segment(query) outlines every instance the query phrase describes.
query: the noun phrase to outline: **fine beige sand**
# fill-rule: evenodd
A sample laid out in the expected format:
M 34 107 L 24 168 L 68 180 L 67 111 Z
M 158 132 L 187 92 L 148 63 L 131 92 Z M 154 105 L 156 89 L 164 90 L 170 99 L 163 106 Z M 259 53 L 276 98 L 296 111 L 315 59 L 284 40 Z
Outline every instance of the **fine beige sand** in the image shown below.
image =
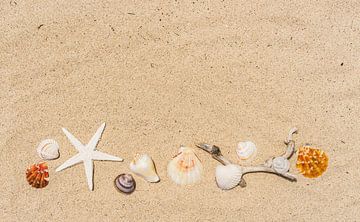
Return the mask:
M 358 0 L 288 1 L 241 1 L 237 0 L 191 1 L 111 1 L 5 0 L 0 4 L 0 120 L 1 176 L 0 209 L 1 221 L 305 221 L 357 221 L 360 216 L 360 173 L 359 168 L 360 118 L 360 4 Z M 237 142 L 250 139 L 257 144 L 258 154 L 252 164 L 260 164 L 269 157 L 281 154 L 285 148 L 283 141 L 292 126 L 298 127 L 300 133 L 294 136 L 297 146 L 308 143 L 322 148 L 330 157 L 329 169 L 318 179 L 307 179 L 300 175 L 295 168 L 296 157 L 291 158 L 291 172 L 297 176 L 298 182 L 290 182 L 278 176 L 267 174 L 250 174 L 245 176 L 247 187 L 224 191 L 218 188 L 214 180 L 214 169 L 219 163 L 193 145 L 198 142 L 207 142 L 220 146 L 227 157 L 238 162 L 235 151 Z M 94 191 L 88 191 L 83 165 L 78 165 L 58 173 L 54 169 L 77 152 L 60 129 L 64 126 L 85 144 L 104 121 L 108 124 L 97 149 L 124 158 L 124 162 L 94 162 Z M 175 184 L 167 177 L 166 169 L 168 161 L 175 155 L 181 144 L 194 147 L 204 166 L 203 178 L 199 184 L 182 187 Z M 128 196 L 118 193 L 113 186 L 113 180 L 120 173 L 129 172 L 128 165 L 135 153 L 148 153 L 155 160 L 161 180 L 159 184 L 150 184 L 136 176 L 137 191 Z M 47 138 L 56 139 L 61 147 L 61 158 L 49 162 L 50 184 L 44 189 L 32 189 L 25 180 L 25 169 L 38 160 L 36 148 L 40 141 Z

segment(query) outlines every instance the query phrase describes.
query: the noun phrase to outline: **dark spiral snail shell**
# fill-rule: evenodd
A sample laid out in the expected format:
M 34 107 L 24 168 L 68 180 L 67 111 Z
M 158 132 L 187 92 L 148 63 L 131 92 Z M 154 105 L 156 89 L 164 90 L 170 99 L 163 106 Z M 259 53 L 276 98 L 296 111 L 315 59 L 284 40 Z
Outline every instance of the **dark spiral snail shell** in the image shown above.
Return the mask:
M 134 179 L 131 174 L 121 174 L 115 178 L 114 183 L 114 184 L 118 191 L 122 192 L 123 193 L 128 194 L 132 193 L 135 189 L 136 187 L 136 183 Z

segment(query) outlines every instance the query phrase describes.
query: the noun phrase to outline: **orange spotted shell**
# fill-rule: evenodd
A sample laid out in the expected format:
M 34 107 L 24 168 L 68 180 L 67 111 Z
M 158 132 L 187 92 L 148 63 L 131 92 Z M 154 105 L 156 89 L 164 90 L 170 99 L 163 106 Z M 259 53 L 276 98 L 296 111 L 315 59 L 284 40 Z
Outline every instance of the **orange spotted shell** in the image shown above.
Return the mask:
M 47 163 L 45 162 L 39 162 L 41 163 L 31 165 L 27 170 L 26 173 L 26 178 L 30 186 L 37 188 L 42 188 L 48 185 L 49 181 L 49 176 Z
M 298 154 L 296 166 L 300 173 L 304 176 L 310 178 L 314 178 L 318 177 L 323 174 L 326 170 L 328 165 L 328 157 L 324 151 L 320 149 L 315 148 L 308 146 L 303 146 L 298 149 Z

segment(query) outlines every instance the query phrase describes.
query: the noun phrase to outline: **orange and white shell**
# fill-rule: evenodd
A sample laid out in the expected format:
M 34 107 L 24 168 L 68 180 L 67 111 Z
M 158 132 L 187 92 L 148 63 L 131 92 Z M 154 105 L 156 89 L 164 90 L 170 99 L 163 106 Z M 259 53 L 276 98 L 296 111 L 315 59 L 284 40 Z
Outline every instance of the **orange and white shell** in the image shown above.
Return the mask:
M 182 185 L 192 184 L 197 182 L 200 181 L 203 168 L 201 163 L 200 161 L 194 152 L 193 149 L 186 147 L 180 147 L 179 152 L 169 163 L 167 169 L 168 176 L 177 184 Z
M 27 170 L 26 173 L 26 178 L 30 186 L 37 188 L 42 188 L 48 185 L 49 181 L 49 176 L 48 167 L 46 162 L 42 162 L 40 163 L 31 165 Z
M 314 178 L 318 177 L 323 174 L 326 170 L 328 165 L 328 158 L 326 154 L 323 150 L 315 148 L 308 146 L 304 146 L 299 148 L 297 155 L 298 155 L 297 160 L 296 166 L 300 173 L 304 176 L 310 178 Z

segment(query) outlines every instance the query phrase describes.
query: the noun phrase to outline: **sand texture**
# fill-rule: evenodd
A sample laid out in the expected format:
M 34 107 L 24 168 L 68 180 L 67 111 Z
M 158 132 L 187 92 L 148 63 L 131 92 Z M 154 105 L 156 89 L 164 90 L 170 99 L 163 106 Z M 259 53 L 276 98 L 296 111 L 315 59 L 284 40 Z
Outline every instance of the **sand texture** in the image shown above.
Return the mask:
M 1 221 L 288 221 L 355 221 L 360 219 L 360 147 L 360 73 L 360 4 L 359 0 L 281 1 L 245 1 L 241 0 L 187 1 L 111 1 L 5 0 L 0 3 L 0 122 L 1 176 L 0 209 Z M 300 133 L 294 136 L 297 146 L 310 142 L 326 151 L 330 159 L 330 165 L 324 175 L 316 179 L 307 179 L 299 175 L 295 167 L 296 158 L 292 158 L 290 172 L 298 176 L 298 182 L 293 183 L 272 174 L 246 174 L 247 187 L 224 191 L 217 187 L 214 178 L 215 167 L 219 164 L 203 151 L 195 148 L 196 142 L 206 142 L 218 145 L 228 158 L 238 163 L 235 148 L 238 141 L 253 140 L 258 148 L 258 153 L 252 164 L 258 164 L 272 156 L 281 154 L 285 148 L 283 141 L 292 126 L 298 127 Z M 77 152 L 60 129 L 65 127 L 85 144 L 103 121 L 108 125 L 98 146 L 100 151 L 124 158 L 124 162 L 94 162 L 94 191 L 88 191 L 83 164 L 56 173 L 54 169 Z M 166 164 L 176 153 L 181 144 L 194 147 L 205 169 L 201 183 L 185 187 L 177 186 L 167 177 Z M 137 191 L 128 196 L 118 193 L 113 186 L 113 180 L 120 173 L 129 172 L 129 164 L 135 153 L 148 153 L 155 161 L 161 180 L 159 184 L 149 184 L 136 175 Z M 39 160 L 35 149 L 42 139 L 53 138 L 60 144 L 60 159 L 49 161 L 50 183 L 45 189 L 32 189 L 25 180 L 25 168 Z

